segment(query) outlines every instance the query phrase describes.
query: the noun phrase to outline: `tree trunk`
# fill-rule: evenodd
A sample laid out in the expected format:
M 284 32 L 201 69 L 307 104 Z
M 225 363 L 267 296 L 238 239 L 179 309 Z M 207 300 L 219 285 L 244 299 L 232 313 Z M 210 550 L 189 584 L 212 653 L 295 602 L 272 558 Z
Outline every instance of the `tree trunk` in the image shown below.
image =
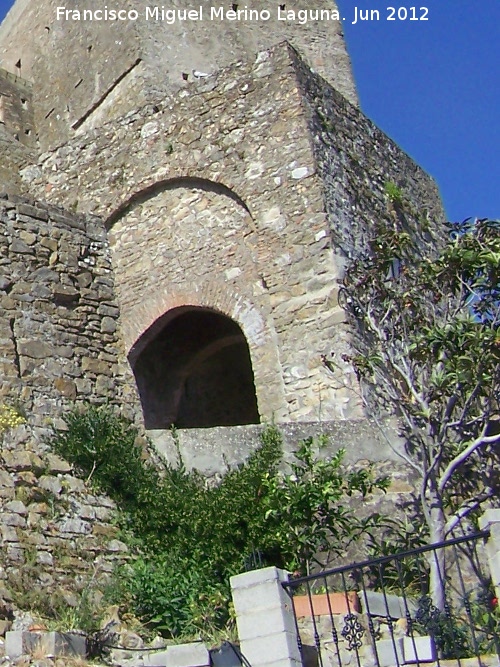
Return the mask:
M 430 585 L 429 592 L 432 602 L 437 609 L 441 611 L 444 609 L 445 595 L 444 587 L 445 579 L 445 556 L 444 549 L 440 549 L 431 552 L 430 563 Z M 445 532 L 446 520 L 441 497 L 437 490 L 435 483 L 431 482 L 429 494 L 430 505 L 429 510 L 429 520 L 430 544 L 438 544 L 444 541 L 445 537 Z

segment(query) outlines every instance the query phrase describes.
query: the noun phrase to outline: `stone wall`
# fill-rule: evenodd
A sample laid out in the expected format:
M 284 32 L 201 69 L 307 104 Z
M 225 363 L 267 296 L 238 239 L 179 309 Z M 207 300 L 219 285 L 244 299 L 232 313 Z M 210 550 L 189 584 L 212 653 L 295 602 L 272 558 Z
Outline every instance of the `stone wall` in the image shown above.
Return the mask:
M 390 216 L 383 185 L 388 181 L 403 183 L 416 210 L 425 206 L 438 216 L 440 212 L 435 185 L 401 150 L 320 78 L 313 75 L 288 46 L 282 45 L 269 52 L 261 52 L 253 63 L 239 63 L 153 106 L 147 106 L 43 156 L 38 165 L 22 171 L 26 184 L 42 198 L 107 217 L 126 349 L 130 356 L 175 309 L 191 307 L 212 309 L 236 321 L 248 341 L 260 416 L 280 422 L 363 418 L 355 372 L 344 359 L 349 352 L 349 330 L 338 302 L 338 281 L 343 273 L 343 248 L 353 237 L 364 239 L 377 216 Z M 335 360 L 328 371 L 322 360 L 326 357 Z
M 400 189 L 405 206 L 405 224 L 421 230 L 429 226 L 433 227 L 437 238 L 443 234 L 444 211 L 437 186 L 433 179 L 364 115 L 333 88 L 306 67 L 300 57 L 292 50 L 292 56 L 308 120 L 309 132 L 314 139 L 313 148 L 318 171 L 324 184 L 325 204 L 331 238 L 337 261 L 343 263 L 346 258 L 354 258 L 366 245 L 376 224 L 383 221 L 393 225 L 395 212 L 389 202 L 385 188 L 389 182 Z
M 203 11 L 201 20 L 169 22 L 161 18 L 146 17 L 146 7 L 131 1 L 106 3 L 107 10 L 138 10 L 138 19 L 113 21 L 57 19 L 56 7 L 65 7 L 57 0 L 46 0 L 34 3 L 18 0 L 0 27 L 0 65 L 16 75 L 20 75 L 35 83 L 36 122 L 42 150 L 59 145 L 79 132 L 96 127 L 168 92 L 188 87 L 195 79 L 193 72 L 212 73 L 240 59 L 248 60 L 258 51 L 287 39 L 298 47 L 311 65 L 355 103 L 356 92 L 339 20 L 310 20 L 305 23 L 277 19 L 280 3 L 264 0 L 253 0 L 248 9 L 269 11 L 270 20 L 248 20 L 210 19 L 211 7 L 220 5 L 209 0 L 203 0 L 191 9 Z M 185 5 L 175 0 L 162 4 L 160 9 L 184 13 Z M 315 4 L 315 9 L 334 12 L 335 6 L 331 0 L 321 0 Z M 305 0 L 290 0 L 286 5 L 288 11 L 308 8 Z M 92 0 L 81 0 L 77 9 L 81 12 L 98 9 Z M 222 5 L 225 13 L 231 9 L 231 4 Z
M 72 475 L 70 466 L 51 453 L 46 441 L 52 425 L 61 426 L 61 412 L 84 402 L 103 403 L 108 401 L 130 416 L 134 416 L 135 390 L 123 360 L 121 344 L 118 337 L 118 309 L 116 305 L 105 231 L 101 222 L 89 216 L 76 215 L 31 199 L 4 195 L 0 202 L 0 407 L 12 405 L 25 416 L 26 423 L 3 433 L 0 463 L 0 617 L 8 617 L 14 603 L 25 608 L 44 608 L 63 603 L 76 604 L 79 596 L 86 588 L 103 584 L 117 559 L 127 550 L 116 538 L 116 529 L 110 524 L 115 506 L 109 499 L 95 494 L 83 482 Z
M 35 136 L 32 87 L 30 83 L 4 70 L 0 70 L 0 124 L 18 141 L 25 146 L 32 148 L 36 145 Z
M 3 434 L 0 470 L 0 619 L 11 619 L 14 609 L 32 610 L 45 615 L 80 605 L 83 595 L 91 603 L 97 603 L 115 565 L 127 556 L 127 547 L 117 539 L 117 528 L 113 524 L 115 506 L 107 497 L 97 494 L 81 480 L 74 476 L 69 465 L 49 451 L 44 439 L 48 434 L 48 429 L 25 424 Z
M 9 72 L 0 69 L 0 180 L 2 192 L 18 192 L 22 189 L 19 171 L 34 161 L 37 157 L 31 84 Z
M 344 316 L 336 301 L 337 268 L 333 264 L 323 200 L 322 181 L 318 178 L 310 139 L 288 47 L 284 45 L 271 52 L 262 52 L 253 63 L 236 65 L 176 96 L 167 97 L 155 107 L 147 107 L 42 157 L 37 168 L 24 171 L 27 185 L 40 196 L 108 218 L 116 281 L 118 286 L 124 338 L 128 352 L 165 313 L 182 306 L 213 308 L 238 322 L 249 344 L 261 417 L 281 421 L 360 417 L 359 401 L 351 386 L 356 383 L 352 369 L 342 370 L 342 381 L 334 387 L 320 357 L 329 351 L 332 338 Z M 347 345 L 337 336 L 339 350 Z
M 107 401 L 122 406 L 130 415 L 135 396 L 128 377 L 118 333 L 118 308 L 116 304 L 105 230 L 98 219 L 76 215 L 29 199 L 6 195 L 0 202 L 0 305 L 1 321 L 0 354 L 1 363 L 0 396 L 6 401 L 17 401 L 30 416 L 30 423 L 40 426 L 69 406 L 85 401 L 101 403 Z
M 386 493 L 375 492 L 362 499 L 358 493 L 349 499 L 349 503 L 355 510 L 358 516 L 366 517 L 373 513 L 379 513 L 394 517 L 405 507 L 413 504 L 416 487 L 415 475 L 398 453 L 403 446 L 397 435 L 397 424 L 389 420 L 380 422 L 367 419 L 323 422 L 283 423 L 278 427 L 282 437 L 283 459 L 283 468 L 295 461 L 294 454 L 303 438 L 327 436 L 327 442 L 316 451 L 320 457 L 331 458 L 343 449 L 345 453 L 343 461 L 346 469 L 365 468 L 373 464 L 376 475 L 390 478 L 390 485 Z M 268 427 L 260 425 L 178 430 L 174 438 L 171 430 L 149 430 L 148 435 L 153 445 L 166 461 L 176 467 L 180 457 L 187 470 L 196 469 L 212 483 L 219 481 L 228 470 L 236 467 L 246 460 L 261 445 L 261 434 Z M 347 556 L 354 560 L 359 559 L 355 545 Z
M 14 137 L 12 133 L 0 124 L 0 177 L 1 189 L 3 192 L 16 193 L 23 191 L 24 187 L 19 173 L 21 169 L 25 168 L 36 160 L 36 152 L 23 144 Z

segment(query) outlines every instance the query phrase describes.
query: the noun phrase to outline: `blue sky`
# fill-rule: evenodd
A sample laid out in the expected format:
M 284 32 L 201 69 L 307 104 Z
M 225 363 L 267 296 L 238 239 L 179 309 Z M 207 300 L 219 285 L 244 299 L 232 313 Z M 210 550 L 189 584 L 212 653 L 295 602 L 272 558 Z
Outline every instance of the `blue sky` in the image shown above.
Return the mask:
M 344 22 L 344 28 L 359 90 L 361 106 L 365 113 L 438 181 L 449 220 L 460 220 L 470 216 L 500 218 L 500 127 L 500 0 L 421 0 L 417 3 L 410 0 L 337 0 Z M 421 15 L 420 6 L 428 7 L 428 21 L 388 21 L 387 6 L 417 8 L 416 15 Z M 375 9 L 380 10 L 380 20 L 353 23 L 356 6 L 358 10 Z M 0 0 L 0 19 L 12 4 L 7 0 Z
M 353 65 L 363 111 L 438 181 L 449 220 L 460 220 L 470 216 L 500 218 L 500 0 L 422 0 L 418 2 L 384 0 L 337 0 L 344 20 L 344 29 Z M 387 21 L 387 6 L 401 7 L 428 6 L 428 21 Z M 352 26 L 355 5 L 361 9 L 380 9 L 380 21 L 359 22 Z

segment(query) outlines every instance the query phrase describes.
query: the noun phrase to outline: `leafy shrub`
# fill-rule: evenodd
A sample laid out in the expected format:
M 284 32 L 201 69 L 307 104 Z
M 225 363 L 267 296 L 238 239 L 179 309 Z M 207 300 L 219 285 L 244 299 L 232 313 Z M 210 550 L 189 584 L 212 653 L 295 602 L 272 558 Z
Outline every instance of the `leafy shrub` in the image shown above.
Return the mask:
M 91 406 L 84 411 L 74 410 L 65 415 L 64 420 L 68 430 L 54 432 L 50 442 L 52 449 L 61 456 L 73 464 L 76 473 L 89 479 L 93 478 L 104 493 L 126 505 L 132 499 L 135 503 L 147 484 L 156 484 L 157 473 L 152 468 L 144 463 L 141 448 L 136 444 L 137 432 L 129 423 L 111 411 L 105 406 Z
M 342 499 L 357 492 L 364 496 L 375 488 L 386 489 L 389 483 L 385 478 L 375 479 L 371 469 L 359 469 L 347 474 L 341 467 L 345 451 L 340 449 L 331 459 L 319 459 L 319 451 L 326 443 L 324 437 L 316 442 L 312 437 L 301 442 L 291 465 L 291 475 L 267 475 L 265 481 L 266 490 L 265 501 L 267 508 L 266 517 L 273 525 L 273 535 L 288 569 L 308 574 L 312 566 L 325 567 L 332 556 L 343 551 L 348 544 L 377 525 L 381 518 L 376 513 L 365 519 L 358 518 L 350 507 L 341 503 Z
M 228 582 L 222 583 L 215 580 L 208 564 L 203 564 L 200 559 L 193 559 L 170 551 L 155 556 L 139 557 L 132 565 L 121 568 L 118 573 L 112 599 L 128 605 L 134 610 L 134 614 L 155 631 L 167 636 L 194 635 L 201 633 L 205 636 L 216 632 L 229 622 L 229 611 L 227 603 L 230 594 Z
M 184 634 L 210 634 L 230 621 L 229 602 L 229 577 L 246 569 L 246 564 L 256 557 L 262 566 L 273 565 L 306 571 L 318 552 L 334 549 L 372 525 L 373 521 L 360 521 L 339 501 L 355 491 L 366 494 L 375 486 L 385 488 L 384 480 L 374 480 L 369 470 L 345 474 L 341 471 L 342 451 L 330 461 L 316 460 L 316 442 L 307 439 L 299 446 L 290 476 L 280 473 L 282 437 L 273 426 L 262 433 L 262 445 L 244 464 L 228 472 L 218 486 L 209 487 L 197 472 L 187 471 L 180 460 L 177 467 L 166 465 L 160 472 L 144 459 L 142 451 L 137 445 L 137 433 L 128 423 L 104 407 L 90 407 L 85 413 L 71 412 L 66 418 L 67 430 L 53 435 L 52 447 L 72 464 L 81 475 L 91 480 L 115 500 L 121 511 L 120 522 L 127 540 L 141 555 L 119 571 L 109 596 L 113 602 L 122 601 L 140 618 L 165 636 Z

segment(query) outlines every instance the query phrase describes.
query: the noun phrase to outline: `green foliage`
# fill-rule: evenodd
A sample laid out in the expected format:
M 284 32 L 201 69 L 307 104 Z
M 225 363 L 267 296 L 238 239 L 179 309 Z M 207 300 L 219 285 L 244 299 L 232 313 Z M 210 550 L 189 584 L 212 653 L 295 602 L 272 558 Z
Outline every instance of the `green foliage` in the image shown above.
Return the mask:
M 435 644 L 440 656 L 444 659 L 459 659 L 473 656 L 475 653 L 471 645 L 470 628 L 458 619 L 432 606 L 431 599 L 427 596 L 423 596 L 419 602 L 419 608 L 416 615 L 415 629 L 420 633 L 430 635 L 434 640 Z
M 394 204 L 402 204 L 403 200 L 403 194 L 401 190 L 395 183 L 391 182 L 385 182 L 384 189 L 386 194 L 390 201 Z
M 77 474 L 94 480 L 102 491 L 114 498 L 126 503 L 131 499 L 136 499 L 148 482 L 155 483 L 157 476 L 152 468 L 144 464 L 141 448 L 136 444 L 137 432 L 129 423 L 112 412 L 105 406 L 91 406 L 84 411 L 74 410 L 65 415 L 66 430 L 55 432 L 50 441 L 51 448 L 61 456 L 72 463 Z
M 500 618 L 498 611 L 498 601 L 487 588 L 469 592 L 459 608 L 454 609 L 452 614 L 434 608 L 428 596 L 422 597 L 419 602 L 419 608 L 416 615 L 415 629 L 419 632 L 431 635 L 442 658 L 447 659 L 458 659 L 497 653 L 499 644 Z
M 372 410 L 381 405 L 400 416 L 401 433 L 407 444 L 406 459 L 421 479 L 421 505 L 432 541 L 442 539 L 448 530 L 487 500 L 495 498 L 498 485 L 498 435 L 493 428 L 500 416 L 500 222 L 487 220 L 470 221 L 449 227 L 450 234 L 446 243 L 432 236 L 430 229 L 418 230 L 402 214 L 377 225 L 367 251 L 347 269 L 340 299 L 350 314 L 356 333 L 353 343 L 355 351 L 350 359 L 361 381 Z
M 152 628 L 168 637 L 189 634 L 212 635 L 219 628 L 231 625 L 229 577 L 242 571 L 255 559 L 261 564 L 306 570 L 322 551 L 338 550 L 375 521 L 360 521 L 340 503 L 344 495 L 369 493 L 374 487 L 385 488 L 385 480 L 374 480 L 371 472 L 366 470 L 344 474 L 341 469 L 342 451 L 330 461 L 316 459 L 313 440 L 302 442 L 291 466 L 291 475 L 280 473 L 282 436 L 272 426 L 263 432 L 261 445 L 244 465 L 229 471 L 218 485 L 210 486 L 197 472 L 188 472 L 180 459 L 177 466 L 167 465 L 159 472 L 145 461 L 133 427 L 104 407 L 90 407 L 84 412 L 71 412 L 66 418 L 67 430 L 53 434 L 53 448 L 73 464 L 78 472 L 111 496 L 120 507 L 123 536 L 139 555 L 119 571 L 108 594 L 109 600 L 127 605 L 134 614 Z
M 168 550 L 158 554 L 138 558 L 131 567 L 122 567 L 117 574 L 114 589 L 110 592 L 113 600 L 130 606 L 141 621 L 158 632 L 169 637 L 202 634 L 209 637 L 228 624 L 230 617 L 227 601 L 230 596 L 229 585 L 215 579 L 209 565 L 203 563 L 201 559 L 194 558 Z
M 285 560 L 288 569 L 308 574 L 313 564 L 325 566 L 333 554 L 345 549 L 346 545 L 378 524 L 381 518 L 375 514 L 366 519 L 359 519 L 349 507 L 340 503 L 342 499 L 357 492 L 364 496 L 372 491 L 374 487 L 385 489 L 388 483 L 386 479 L 374 479 L 371 469 L 362 469 L 346 474 L 341 465 L 345 453 L 342 449 L 331 459 L 323 460 L 319 458 L 319 450 L 325 441 L 315 442 L 311 437 L 301 442 L 291 465 L 291 475 L 268 475 L 265 480 L 267 509 L 266 518 L 272 522 L 274 537 Z
M 429 568 L 426 559 L 419 555 L 412 555 L 398 561 L 391 559 L 384 563 L 373 566 L 371 570 L 371 577 L 373 581 L 383 581 L 384 589 L 389 590 L 397 594 L 415 595 L 428 590 L 428 582 Z M 425 523 L 420 516 L 420 520 L 411 522 L 406 519 L 386 519 L 385 524 L 385 530 L 370 534 L 369 545 L 369 556 L 374 559 L 417 549 L 427 544 L 428 536 Z

